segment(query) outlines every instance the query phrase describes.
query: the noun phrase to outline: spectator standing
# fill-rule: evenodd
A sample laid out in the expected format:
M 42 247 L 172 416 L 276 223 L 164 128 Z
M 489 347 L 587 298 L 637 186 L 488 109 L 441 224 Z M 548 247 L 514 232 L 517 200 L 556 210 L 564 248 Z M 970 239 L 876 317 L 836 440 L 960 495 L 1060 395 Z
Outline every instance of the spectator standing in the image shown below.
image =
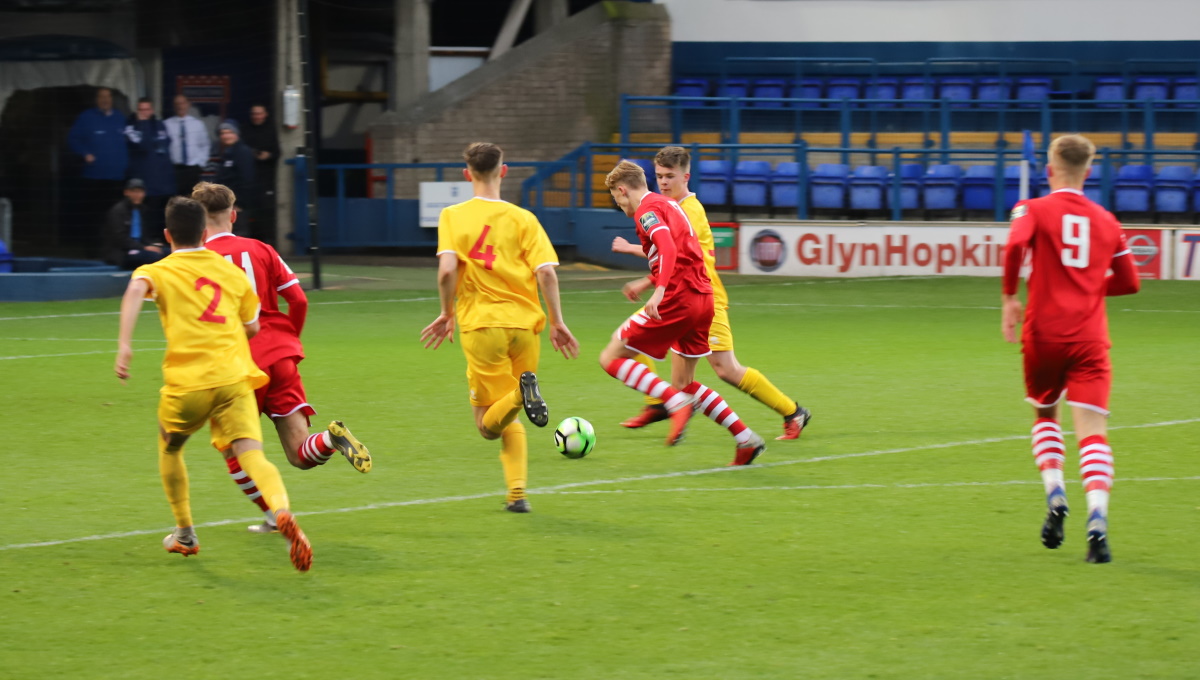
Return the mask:
M 151 233 L 159 233 L 164 227 L 164 214 L 166 202 L 176 190 L 174 171 L 169 152 L 170 140 L 164 123 L 155 116 L 152 101 L 148 98 L 143 98 L 138 101 L 135 113 L 129 116 L 124 132 L 129 145 L 129 163 L 128 174 L 130 178 L 139 179 L 144 183 L 146 198 L 147 219 L 146 226 Z
M 176 180 L 175 194 L 189 197 L 195 185 L 200 182 L 202 170 L 210 159 L 212 142 L 208 129 L 203 122 L 190 114 L 191 104 L 187 97 L 181 94 L 174 97 L 173 104 L 175 115 L 164 122 L 170 139 L 170 155 L 174 168 Z
M 134 178 L 125 184 L 124 198 L 108 210 L 104 244 L 105 262 L 130 270 L 142 265 L 151 263 L 165 257 L 166 249 L 161 237 L 161 230 L 153 231 L 147 226 L 146 187 L 142 180 Z
M 273 244 L 275 236 L 275 197 L 277 164 L 280 153 L 278 131 L 270 117 L 266 105 L 256 104 L 250 107 L 250 123 L 243 129 L 242 140 L 253 152 L 255 160 L 255 177 L 256 191 L 252 237 Z
M 248 225 L 255 205 L 255 164 L 254 153 L 240 138 L 240 129 L 234 120 L 227 120 L 219 125 L 218 132 L 221 146 L 219 152 L 219 164 L 216 172 L 215 183 L 224 185 L 232 190 L 237 198 L 238 203 L 235 207 L 243 224 Z
M 91 254 L 98 242 L 96 237 L 101 231 L 98 227 L 108 206 L 119 194 L 126 175 L 128 156 L 124 135 L 125 117 L 113 109 L 113 94 L 110 88 L 101 87 L 96 92 L 96 107 L 82 112 L 72 126 L 68 136 L 68 143 L 72 151 L 81 157 L 85 165 L 83 170 L 77 210 L 79 214 L 69 222 L 75 226 L 69 237 L 79 243 Z

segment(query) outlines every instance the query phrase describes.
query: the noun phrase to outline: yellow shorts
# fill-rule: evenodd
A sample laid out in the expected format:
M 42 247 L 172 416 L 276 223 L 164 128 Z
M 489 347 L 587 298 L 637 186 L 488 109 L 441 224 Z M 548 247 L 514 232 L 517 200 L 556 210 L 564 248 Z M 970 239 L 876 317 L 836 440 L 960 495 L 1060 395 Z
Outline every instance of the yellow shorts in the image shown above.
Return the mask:
M 732 332 L 728 313 L 728 309 L 716 308 L 710 330 L 709 344 L 712 352 L 727 351 L 732 351 L 734 346 Z
M 210 389 L 180 394 L 161 394 L 158 409 L 158 420 L 163 430 L 168 434 L 179 433 L 191 435 L 203 426 L 207 420 L 210 424 L 211 441 L 216 450 L 225 451 L 237 439 L 249 439 L 262 441 L 262 431 L 256 399 L 249 381 Z
M 527 371 L 536 372 L 540 353 L 540 342 L 537 334 L 533 330 L 500 328 L 483 328 L 460 333 L 460 340 L 467 364 L 467 376 L 471 404 L 475 406 L 489 406 L 517 389 L 520 375 Z

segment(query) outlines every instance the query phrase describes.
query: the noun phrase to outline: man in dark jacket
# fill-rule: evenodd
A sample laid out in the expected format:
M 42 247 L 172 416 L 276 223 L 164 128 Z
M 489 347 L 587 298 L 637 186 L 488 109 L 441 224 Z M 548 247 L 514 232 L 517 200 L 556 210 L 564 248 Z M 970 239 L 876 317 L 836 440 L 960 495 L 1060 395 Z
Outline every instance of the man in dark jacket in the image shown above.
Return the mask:
M 235 208 L 239 216 L 239 224 L 249 225 L 249 220 L 253 215 L 252 211 L 255 206 L 255 163 L 253 151 L 241 140 L 238 125 L 232 120 L 227 120 L 219 125 L 218 130 L 221 147 L 219 151 L 219 164 L 216 172 L 215 183 L 229 187 L 235 194 L 237 202 Z M 240 231 L 238 235 L 245 235 L 249 231 Z
M 108 210 L 104 243 L 105 261 L 128 270 L 165 258 L 166 250 L 161 238 L 162 230 L 152 231 L 147 228 L 146 209 L 144 202 L 146 195 L 145 184 L 139 179 L 135 178 L 128 181 L 124 193 L 126 197 Z
M 250 107 L 250 123 L 243 129 L 242 140 L 254 153 L 255 159 L 256 201 L 254 205 L 255 211 L 252 237 L 268 243 L 275 243 L 275 208 L 276 172 L 280 149 L 277 129 L 270 117 L 265 104 L 255 104 Z
M 145 184 L 147 228 L 152 233 L 158 233 L 164 228 L 164 211 L 167 200 L 173 195 L 176 189 L 174 171 L 170 156 L 170 139 L 164 123 L 155 116 L 152 102 L 148 97 L 138 100 L 136 112 L 129 116 L 124 131 L 128 144 L 129 160 L 128 177 L 141 179 Z
M 101 232 L 99 227 L 105 210 L 118 196 L 126 176 L 128 157 L 124 135 L 125 117 L 113 108 L 113 93 L 109 88 L 101 87 L 96 90 L 96 107 L 82 112 L 69 130 L 68 143 L 72 151 L 82 159 L 84 166 L 75 212 L 66 223 L 76 227 L 67 237 L 83 246 L 91 254 L 99 242 L 95 237 Z

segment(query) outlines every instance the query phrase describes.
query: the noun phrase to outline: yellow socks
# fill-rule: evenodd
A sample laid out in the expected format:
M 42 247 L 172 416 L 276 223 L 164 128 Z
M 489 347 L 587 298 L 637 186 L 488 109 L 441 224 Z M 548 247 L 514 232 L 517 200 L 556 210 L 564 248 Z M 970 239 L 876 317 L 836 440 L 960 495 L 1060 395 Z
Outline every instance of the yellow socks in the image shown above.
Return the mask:
M 513 422 L 523 407 L 523 399 L 519 388 L 489 407 L 483 417 L 483 425 L 493 433 L 503 433 L 508 426 Z
M 237 459 L 242 469 L 256 484 L 261 493 L 263 498 L 272 511 L 289 509 L 289 499 L 280 474 L 278 468 L 265 458 L 263 451 L 255 449 L 237 455 Z
M 656 362 L 651 358 L 643 354 L 638 354 L 634 359 L 645 366 L 651 371 L 656 373 Z M 660 399 L 646 395 L 644 398 L 646 404 L 650 406 L 661 405 L 664 403 L 662 399 Z
M 527 435 L 523 424 L 518 421 L 513 421 L 501 433 L 502 449 L 500 456 L 507 489 L 509 502 L 523 498 L 526 484 L 527 470 Z
M 785 395 L 777 388 L 760 372 L 753 368 L 747 368 L 742 380 L 738 383 L 738 388 L 786 418 L 794 413 L 798 407 L 797 402 Z
M 193 523 L 190 506 L 189 491 L 189 482 L 186 467 L 183 461 L 183 452 L 182 447 L 173 450 L 169 448 L 166 439 L 160 436 L 159 441 L 159 469 L 165 493 L 170 504 L 177 526 L 181 528 L 191 527 Z

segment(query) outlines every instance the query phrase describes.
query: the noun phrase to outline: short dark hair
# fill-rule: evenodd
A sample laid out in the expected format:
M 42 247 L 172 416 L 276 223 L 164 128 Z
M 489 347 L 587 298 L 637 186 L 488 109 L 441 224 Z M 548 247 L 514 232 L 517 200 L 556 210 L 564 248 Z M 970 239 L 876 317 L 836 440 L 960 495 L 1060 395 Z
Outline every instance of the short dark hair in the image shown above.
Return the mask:
M 463 157 L 472 173 L 482 176 L 489 176 L 498 170 L 503 160 L 503 153 L 500 147 L 494 143 L 482 142 L 477 142 L 468 146 L 463 153 Z
M 137 100 L 137 104 L 145 103 L 153 105 L 153 100 L 148 97 L 142 97 Z
M 207 214 L 203 205 L 197 201 L 176 195 L 168 203 L 166 209 L 166 227 L 172 238 L 173 244 L 177 247 L 193 247 L 201 244 L 206 224 Z
M 257 107 L 262 107 L 268 114 L 270 110 L 266 103 L 260 102 L 251 103 L 248 110 L 251 110 Z

